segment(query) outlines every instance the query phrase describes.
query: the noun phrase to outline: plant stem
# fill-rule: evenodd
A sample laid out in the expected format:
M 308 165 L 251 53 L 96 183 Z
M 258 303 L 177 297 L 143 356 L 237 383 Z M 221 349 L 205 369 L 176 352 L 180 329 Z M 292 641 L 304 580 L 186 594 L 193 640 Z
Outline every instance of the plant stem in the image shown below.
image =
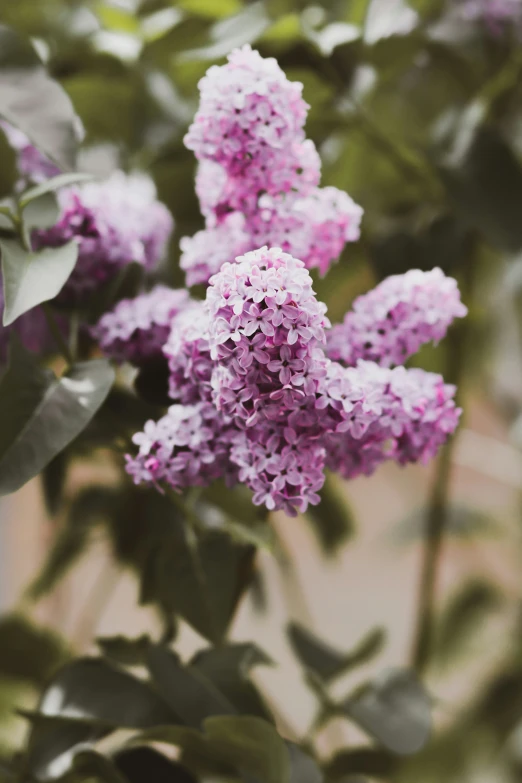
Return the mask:
M 48 302 L 44 302 L 41 306 L 45 315 L 49 328 L 60 352 L 68 364 L 72 364 L 72 357 L 68 345 L 61 332 Z
M 449 483 L 455 438 L 452 438 L 441 452 L 437 467 L 437 471 L 428 506 L 425 533 L 426 537 L 420 583 L 416 625 L 412 655 L 411 664 L 419 673 L 423 673 L 426 667 L 432 647 L 434 631 L 435 595 L 436 579 L 443 546 L 443 538 L 446 526 L 448 515 Z
M 453 452 L 457 436 L 455 434 L 445 446 L 440 453 L 433 485 L 427 509 L 425 525 L 425 546 L 420 581 L 414 637 L 411 658 L 411 665 L 419 674 L 423 674 L 427 666 L 433 645 L 435 618 L 435 595 L 437 578 L 449 513 L 449 493 Z M 464 366 L 469 328 L 465 319 L 455 327 L 449 347 L 447 374 L 448 381 L 457 385 L 456 403 L 459 404 L 460 390 L 459 385 L 464 376 Z M 461 293 L 464 301 L 471 301 L 476 273 L 477 261 L 476 257 L 477 239 L 474 235 L 470 235 L 462 269 Z

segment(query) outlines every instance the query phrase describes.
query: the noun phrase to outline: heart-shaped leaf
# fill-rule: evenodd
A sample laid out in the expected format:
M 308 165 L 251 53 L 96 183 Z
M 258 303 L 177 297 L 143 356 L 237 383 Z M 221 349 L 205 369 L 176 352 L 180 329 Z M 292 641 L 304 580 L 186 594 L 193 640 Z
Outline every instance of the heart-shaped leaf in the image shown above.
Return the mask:
M 114 380 L 114 372 L 106 360 L 97 360 L 73 365 L 64 376 L 58 378 L 50 371 L 41 368 L 33 356 L 26 351 L 15 338 L 12 344 L 10 365 L 0 384 L 0 495 L 8 494 L 15 491 L 36 475 L 64 448 L 80 433 L 104 401 Z
M 38 252 L 30 252 L 24 249 L 17 239 L 0 240 L 5 305 L 4 303 L 3 325 L 8 326 L 24 313 L 42 303 L 53 299 L 61 290 L 74 268 L 78 254 L 78 246 L 74 240 L 58 248 L 47 248 Z

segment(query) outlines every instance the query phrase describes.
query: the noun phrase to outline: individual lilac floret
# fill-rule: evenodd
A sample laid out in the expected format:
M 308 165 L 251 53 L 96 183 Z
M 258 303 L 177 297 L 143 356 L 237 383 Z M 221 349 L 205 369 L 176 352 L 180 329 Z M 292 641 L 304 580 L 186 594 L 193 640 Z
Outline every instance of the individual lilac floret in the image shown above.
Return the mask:
M 441 376 L 418 369 L 392 368 L 381 368 L 371 362 L 359 362 L 356 368 L 344 368 L 343 372 L 356 378 L 361 387 L 365 389 L 365 403 L 370 408 L 363 414 L 359 402 L 355 401 L 352 411 L 347 411 L 346 419 L 337 426 L 337 431 L 326 436 L 327 466 L 348 479 L 362 474 L 369 475 L 384 461 L 393 460 L 402 465 L 412 462 L 426 462 L 434 456 L 457 426 L 461 412 L 454 403 L 455 387 L 444 383 Z M 332 412 L 328 402 L 325 413 L 329 418 Z M 357 419 L 361 419 L 361 427 L 357 423 Z
M 272 150 L 281 150 L 304 138 L 303 129 L 308 107 L 302 97 L 302 84 L 289 81 L 274 58 L 263 58 L 246 45 L 228 55 L 228 63 L 222 66 L 212 66 L 199 83 L 201 96 L 199 110 L 185 138 L 185 145 L 194 152 L 198 159 L 210 159 L 222 164 L 229 175 L 236 175 L 244 171 L 254 159 L 257 163 L 263 159 L 270 165 Z
M 205 303 L 201 301 L 191 300 L 187 305 L 173 320 L 169 336 L 162 350 L 168 360 L 169 372 L 169 396 L 174 400 L 187 405 L 202 401 L 210 401 L 212 396 L 211 379 L 213 364 L 211 359 L 208 336 L 210 319 Z
M 325 341 L 324 329 L 330 325 L 326 315 L 326 306 L 316 300 L 310 275 L 302 262 L 277 248 L 264 247 L 238 258 L 236 262 L 224 264 L 220 272 L 211 278 L 206 300 L 210 317 L 209 338 L 211 358 L 226 370 L 213 379 L 216 404 L 230 415 L 234 415 L 240 425 L 252 426 L 261 419 L 285 420 L 295 401 L 303 397 L 303 378 L 309 378 L 312 384 L 315 372 L 320 377 L 324 357 L 316 348 Z
M 7 139 L 10 145 L 17 153 L 17 165 L 21 180 L 19 184 L 20 189 L 29 182 L 37 184 L 55 176 L 60 173 L 60 169 L 31 143 L 29 139 L 24 133 L 3 120 L 0 120 L 0 127 L 4 132 Z
M 355 300 L 352 310 L 346 315 L 343 323 L 334 326 L 328 335 L 328 356 L 347 365 L 354 365 L 360 359 L 370 360 L 386 367 L 401 364 L 419 349 L 422 344 L 432 341 L 437 342 L 444 337 L 449 326 L 455 318 L 466 316 L 467 308 L 462 304 L 456 281 L 446 276 L 438 267 L 428 272 L 411 270 L 404 274 L 389 277 L 371 291 Z
M 244 217 L 239 213 L 231 213 L 224 221 L 213 228 L 207 228 L 198 232 L 192 237 L 183 237 L 180 241 L 180 246 L 182 253 L 180 260 L 180 266 L 186 273 L 186 283 L 189 287 L 199 283 L 206 283 L 212 275 L 219 271 L 224 262 L 233 260 L 249 249 L 249 238 L 244 229 Z
M 338 258 L 347 242 L 356 241 L 360 235 L 360 226 L 363 210 L 344 192 L 332 187 L 314 188 L 308 196 L 292 195 L 274 198 L 266 194 L 260 197 L 258 212 L 248 220 L 247 227 L 251 233 L 253 244 L 257 246 L 264 244 L 281 248 L 302 260 L 309 269 L 318 267 L 321 275 L 326 274 L 332 262 Z
M 149 292 L 142 294 L 133 299 L 126 299 L 119 302 L 112 311 L 104 314 L 92 331 L 93 337 L 97 340 L 102 351 L 108 356 L 120 362 L 127 361 L 138 366 L 152 359 L 162 355 L 162 349 L 168 338 L 174 316 L 186 307 L 189 301 L 188 292 L 184 289 L 174 290 L 162 285 L 158 285 Z
M 226 478 L 230 483 L 236 472 L 229 460 L 230 442 L 230 426 L 210 402 L 200 402 L 193 405 L 172 405 L 166 415 L 157 422 L 148 421 L 143 431 L 134 435 L 133 442 L 140 448 L 136 457 L 126 456 L 126 469 L 136 484 L 152 482 L 158 486 L 164 483 L 178 491 L 191 486 L 204 486 L 219 478 Z
M 59 191 L 61 214 L 59 222 L 52 228 L 34 232 L 34 242 L 37 247 L 57 247 L 75 238 L 79 241 L 79 257 L 75 268 L 60 295 L 61 300 L 77 301 L 97 290 L 110 279 L 115 277 L 123 267 L 133 262 L 143 265 L 147 271 L 154 269 L 163 258 L 173 227 L 173 220 L 167 208 L 157 200 L 155 186 L 150 178 L 141 174 L 127 175 L 118 170 L 103 182 L 91 182 Z

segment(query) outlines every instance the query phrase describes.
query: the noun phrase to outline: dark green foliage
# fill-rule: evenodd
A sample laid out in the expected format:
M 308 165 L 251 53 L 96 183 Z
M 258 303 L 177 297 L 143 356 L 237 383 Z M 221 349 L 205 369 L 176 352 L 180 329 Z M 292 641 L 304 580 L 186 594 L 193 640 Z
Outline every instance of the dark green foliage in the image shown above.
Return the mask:
M 0 621 L 0 675 L 4 678 L 23 680 L 38 686 L 42 686 L 57 667 L 67 660 L 69 653 L 64 643 L 57 634 L 33 624 L 21 615 L 17 614 L 6 614 Z
M 71 367 L 66 374 L 59 379 L 49 370 L 43 370 L 34 358 L 15 339 L 12 343 L 9 367 L 0 384 L 0 494 L 7 494 L 16 490 L 40 472 L 52 459 L 76 437 L 95 414 L 107 395 L 114 379 L 114 373 L 105 359 L 80 363 Z
M 196 778 L 185 768 L 181 764 L 172 761 L 156 751 L 146 747 L 120 751 L 114 758 L 115 765 L 121 774 L 121 780 L 130 783 L 146 783 L 152 779 L 156 783 L 197 783 Z

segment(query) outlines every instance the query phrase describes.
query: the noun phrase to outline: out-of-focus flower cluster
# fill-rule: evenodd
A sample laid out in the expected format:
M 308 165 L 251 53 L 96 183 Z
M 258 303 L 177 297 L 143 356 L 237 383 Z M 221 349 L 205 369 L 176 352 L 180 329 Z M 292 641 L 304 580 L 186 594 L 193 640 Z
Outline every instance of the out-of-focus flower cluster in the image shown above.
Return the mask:
M 507 26 L 513 25 L 522 33 L 522 5 L 520 0 L 460 0 L 457 7 L 461 17 L 468 20 L 476 20 L 485 23 L 488 29 L 495 35 L 500 35 Z
M 358 239 L 362 209 L 346 194 L 332 187 L 320 188 L 320 159 L 312 141 L 305 139 L 304 128 L 308 106 L 302 98 L 302 84 L 288 81 L 275 59 L 262 57 L 248 45 L 233 52 L 224 66 L 212 66 L 200 83 L 201 97 L 199 110 L 185 138 L 185 145 L 194 152 L 199 162 L 196 187 L 206 224 L 204 229 L 191 238 L 183 238 L 181 264 L 187 275 L 187 284 L 206 283 L 222 264 L 247 251 L 263 246 L 278 247 L 302 260 L 307 268 L 317 267 L 324 275 L 332 262 L 338 258 L 346 243 Z
M 141 174 L 127 175 L 118 170 L 104 181 L 94 181 L 60 190 L 58 195 L 61 214 L 58 223 L 51 228 L 34 231 L 33 242 L 36 248 L 60 246 L 73 239 L 77 239 L 79 246 L 78 260 L 74 270 L 60 294 L 61 301 L 80 302 L 117 276 L 123 268 L 133 262 L 140 264 L 148 271 L 153 270 L 163 257 L 173 226 L 173 221 L 169 211 L 156 198 L 155 186 L 150 178 Z
M 17 166 L 20 177 L 17 187 L 21 189 L 28 183 L 38 184 L 60 173 L 60 169 L 48 158 L 35 147 L 31 143 L 28 137 L 21 131 L 5 121 L 0 120 L 0 127 L 10 145 L 17 153 L 16 158 Z

